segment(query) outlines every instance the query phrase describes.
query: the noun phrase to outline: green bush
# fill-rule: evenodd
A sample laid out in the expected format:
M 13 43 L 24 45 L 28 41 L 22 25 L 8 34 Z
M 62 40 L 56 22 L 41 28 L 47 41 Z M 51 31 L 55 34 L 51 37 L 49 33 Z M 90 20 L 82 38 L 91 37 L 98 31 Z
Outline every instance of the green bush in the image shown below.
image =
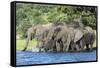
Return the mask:
M 79 19 L 81 21 L 83 21 L 81 22 L 85 25 L 93 26 L 91 27 L 96 28 L 96 16 L 97 12 L 96 14 L 97 8 L 95 7 L 85 7 L 67 6 L 51 5 L 45 5 L 41 4 L 43 5 L 37 4 L 28 4 L 22 3 L 24 4 L 20 3 L 17 3 L 16 6 L 16 25 L 17 35 L 21 34 L 23 36 L 20 38 L 25 38 L 26 33 L 28 28 L 32 26 L 32 24 L 40 24 L 38 23 L 43 24 L 45 24 L 50 22 L 54 23 L 56 22 L 69 21 L 69 22 L 74 20 L 75 19 Z

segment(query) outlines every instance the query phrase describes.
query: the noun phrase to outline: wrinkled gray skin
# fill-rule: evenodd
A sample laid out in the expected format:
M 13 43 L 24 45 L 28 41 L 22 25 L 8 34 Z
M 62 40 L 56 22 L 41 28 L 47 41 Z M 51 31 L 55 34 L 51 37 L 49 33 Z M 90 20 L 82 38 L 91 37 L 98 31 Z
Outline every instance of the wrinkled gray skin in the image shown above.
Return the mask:
M 49 37 L 45 43 L 45 46 L 44 46 L 47 52 L 47 50 L 52 49 L 53 50 L 55 49 L 57 52 L 61 52 L 61 51 L 68 52 L 70 45 L 72 41 L 75 41 L 74 43 L 76 43 L 77 41 L 80 40 L 81 37 L 81 35 L 79 35 L 79 36 L 75 37 L 75 39 L 74 39 L 75 33 L 79 33 L 80 34 L 78 31 L 75 32 L 74 28 L 71 27 L 70 28 L 67 28 L 66 25 L 63 25 L 63 26 L 57 26 L 56 28 L 53 29 L 49 32 L 48 37 Z M 79 48 L 78 45 L 75 44 L 75 46 L 73 45 L 74 47 L 76 46 L 77 50 L 79 50 Z M 53 41 L 52 43 L 51 41 Z M 73 47 L 71 47 L 72 49 Z M 54 48 L 54 47 L 56 47 Z M 81 32 L 81 31 L 80 31 Z M 77 34 L 76 35 L 77 35 Z M 51 43 L 50 42 L 51 42 Z M 53 48 L 53 49 L 52 48 Z
M 28 29 L 27 34 L 26 44 L 23 50 L 24 52 L 27 48 L 30 40 L 32 40 L 32 38 L 35 38 L 38 42 L 37 46 L 36 47 L 41 49 L 39 50 L 40 52 L 42 47 L 43 47 L 43 41 L 44 41 L 46 36 L 47 36 L 49 29 L 51 29 L 52 25 L 51 23 L 49 24 L 44 25 L 38 24 L 39 25 L 34 25 L 30 28 Z M 40 45 L 41 43 L 42 45 Z
M 84 26 L 82 25 L 78 25 L 78 23 L 71 22 L 73 23 L 69 24 L 65 24 L 64 22 L 62 23 L 58 23 L 57 22 L 56 27 L 52 28 L 48 34 L 47 39 L 45 42 L 45 46 L 44 47 L 46 51 L 49 50 L 54 50 L 52 51 L 56 50 L 58 52 L 65 51 L 63 52 L 68 52 L 69 50 L 69 48 L 70 46 L 73 51 L 75 47 L 77 51 L 81 50 L 79 49 L 79 45 L 75 43 L 78 41 L 82 38 L 83 34 L 84 33 L 80 30 L 78 30 Z M 50 41 L 54 41 L 52 42 L 50 44 Z M 76 29 L 77 28 L 79 29 Z
M 84 35 L 79 43 L 80 47 L 81 45 L 81 50 L 84 50 L 85 45 L 86 46 L 86 50 L 90 50 L 91 51 L 93 47 L 93 43 L 95 39 L 95 34 L 92 28 L 88 26 L 86 27 L 85 27 L 84 31 Z
M 88 26 L 87 28 L 86 26 L 84 30 L 83 26 L 79 26 L 78 28 L 78 26 L 73 24 L 74 25 L 65 24 L 67 25 L 63 24 L 65 25 L 58 25 L 54 28 L 51 30 L 50 35 L 48 34 L 49 39 L 47 39 L 49 40 L 45 42 L 49 42 L 52 40 L 54 40 L 52 41 L 56 43 L 54 44 L 51 42 L 50 46 L 49 43 L 46 43 L 45 48 L 48 48 L 45 50 L 50 50 L 50 49 L 54 51 L 55 50 L 58 52 L 62 51 L 67 52 L 70 50 L 75 51 L 79 51 L 84 50 L 85 46 L 88 51 L 90 49 L 91 51 L 93 47 L 93 43 L 94 41 L 95 35 L 91 27 Z M 53 36 L 54 39 L 52 39 Z
M 60 30 L 62 26 L 63 25 L 58 26 L 60 25 L 56 25 L 56 27 L 51 28 L 51 30 L 49 32 L 44 45 L 44 48 L 46 52 L 50 50 L 50 51 L 54 52 L 57 51 L 55 52 L 60 52 L 62 47 L 62 46 L 59 42 L 59 40 L 55 40 L 56 35 L 57 35 Z
M 82 31 L 78 29 L 74 29 L 73 27 L 68 27 L 64 26 L 61 31 L 57 34 L 55 40 L 61 40 L 63 45 L 63 50 L 64 52 L 68 52 L 70 50 L 70 46 L 73 51 L 75 47 L 78 52 L 80 50 L 78 45 L 75 43 L 78 41 L 82 38 L 83 34 L 83 32 Z M 72 42 L 73 42 L 73 43 L 72 44 Z
M 85 28 L 84 30 L 83 25 L 76 22 L 71 22 L 71 24 L 66 24 L 63 22 L 64 23 L 59 23 L 51 25 L 49 25 L 49 28 L 46 24 L 45 26 L 41 25 L 37 25 L 33 26 L 28 30 L 27 35 L 27 39 L 26 44 L 23 50 L 24 51 L 27 49 L 29 41 L 30 40 L 33 38 L 37 39 L 38 43 L 36 47 L 36 48 L 40 49 L 37 51 L 42 52 L 42 51 L 45 52 L 63 52 L 61 51 L 68 52 L 70 50 L 75 51 L 79 51 L 83 50 L 86 45 L 87 51 L 88 49 L 92 50 L 94 38 L 94 34 L 92 28 L 90 27 L 85 27 Z
M 75 51 L 74 48 L 75 49 L 77 50 L 76 51 L 80 51 L 84 50 L 85 46 L 86 48 L 86 50 L 90 50 L 91 51 L 93 47 L 93 43 L 95 38 L 95 34 L 92 28 L 88 26 L 83 29 L 81 29 L 81 32 L 79 36 L 79 32 L 78 34 L 77 32 L 78 35 L 74 36 L 76 37 L 80 36 L 81 34 L 80 40 L 79 38 L 79 41 L 74 41 L 71 46 L 71 49 Z M 79 48 L 77 49 L 75 48 Z

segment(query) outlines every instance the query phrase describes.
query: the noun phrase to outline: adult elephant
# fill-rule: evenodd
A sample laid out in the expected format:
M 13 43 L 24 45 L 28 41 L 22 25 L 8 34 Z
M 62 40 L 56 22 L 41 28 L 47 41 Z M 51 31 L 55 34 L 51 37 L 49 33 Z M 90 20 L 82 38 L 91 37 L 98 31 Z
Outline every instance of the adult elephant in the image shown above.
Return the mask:
M 44 43 L 44 48 L 46 52 L 50 51 L 55 52 L 60 52 L 60 47 L 61 49 L 60 45 L 61 46 L 58 42 L 58 40 L 55 40 L 56 35 L 57 35 L 60 30 L 62 26 L 63 25 L 56 25 L 50 29 L 47 37 L 46 38 L 45 45 Z
M 77 29 L 73 29 L 73 38 L 70 45 L 73 52 L 74 51 L 81 51 L 82 49 L 83 44 L 84 46 L 83 41 L 84 32 L 83 28 L 75 28 Z
M 82 27 L 78 28 L 75 28 L 74 25 L 72 27 L 70 23 L 70 27 L 68 24 L 63 23 L 62 25 L 58 25 L 55 27 L 51 29 L 51 32 L 50 30 L 47 38 L 47 41 L 45 43 L 45 49 L 48 50 L 52 49 L 53 50 L 54 49 L 58 52 L 65 51 L 63 52 L 68 52 L 69 50 L 70 45 L 73 50 L 74 47 L 75 48 L 76 48 L 77 51 L 79 51 L 79 47 L 80 46 L 76 45 L 76 42 L 80 40 L 83 36 L 83 32 L 79 29 Z M 53 41 L 51 44 L 50 41 Z M 74 43 L 73 45 L 72 43 L 73 41 Z M 72 47 L 71 45 L 72 44 Z
M 72 27 L 68 27 L 64 26 L 61 31 L 57 34 L 55 40 L 61 40 L 63 44 L 63 50 L 64 52 L 68 52 L 70 50 L 70 46 L 74 51 L 73 47 L 74 49 L 75 47 L 78 52 L 79 50 L 79 46 L 75 43 L 78 41 L 82 38 L 83 34 L 83 32 L 78 28 L 76 29 Z
M 85 50 L 84 49 L 86 46 L 86 50 L 92 50 L 93 46 L 93 43 L 95 38 L 95 34 L 92 28 L 88 26 L 84 27 L 83 29 L 79 29 L 78 32 L 76 28 L 75 30 L 76 34 L 75 33 L 74 41 L 71 46 L 73 51 L 75 47 L 76 49 L 78 46 L 79 51 Z M 80 36 L 80 38 L 78 37 Z M 79 40 L 76 39 L 78 39 L 79 38 Z M 76 41 L 76 40 L 77 40 L 77 41 Z
M 75 27 L 70 25 L 70 27 L 67 23 L 67 25 L 63 24 L 65 25 L 57 25 L 55 28 L 51 29 L 51 30 L 48 35 L 48 38 L 46 42 L 45 49 L 48 50 L 52 49 L 52 51 L 55 50 L 58 52 L 61 51 L 67 52 L 72 49 L 72 51 L 79 51 L 84 50 L 85 45 L 86 47 L 86 49 L 89 50 L 90 49 L 91 51 L 93 47 L 93 43 L 94 41 L 95 35 L 91 27 L 88 26 L 84 28 L 82 27 Z M 49 42 L 52 41 L 51 43 Z
M 52 26 L 52 23 L 48 23 L 50 24 L 41 25 L 43 24 L 31 25 L 33 26 L 29 28 L 27 32 L 27 35 L 26 44 L 23 50 L 24 52 L 27 48 L 30 40 L 32 40 L 34 37 L 38 42 L 38 43 L 36 47 L 38 47 L 42 48 L 42 46 L 44 45 L 39 45 L 41 41 L 42 44 L 44 43 L 42 43 L 47 35 L 49 30 Z

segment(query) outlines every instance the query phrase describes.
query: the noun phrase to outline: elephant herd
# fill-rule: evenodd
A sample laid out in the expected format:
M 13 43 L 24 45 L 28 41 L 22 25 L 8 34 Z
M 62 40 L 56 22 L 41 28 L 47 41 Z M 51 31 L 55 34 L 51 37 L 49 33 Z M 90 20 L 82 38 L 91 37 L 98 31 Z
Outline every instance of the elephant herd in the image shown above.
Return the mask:
M 72 52 L 87 50 L 91 51 L 93 47 L 93 43 L 95 39 L 95 34 L 93 29 L 89 26 L 85 26 L 81 23 L 77 22 L 59 22 L 57 23 L 41 24 L 33 25 L 28 29 L 27 34 L 26 44 L 23 50 L 24 52 L 27 48 L 29 43 L 29 41 L 33 39 L 33 38 L 37 40 L 38 42 L 35 48 L 33 48 L 33 51 L 40 52 L 67 52 L 74 51 Z

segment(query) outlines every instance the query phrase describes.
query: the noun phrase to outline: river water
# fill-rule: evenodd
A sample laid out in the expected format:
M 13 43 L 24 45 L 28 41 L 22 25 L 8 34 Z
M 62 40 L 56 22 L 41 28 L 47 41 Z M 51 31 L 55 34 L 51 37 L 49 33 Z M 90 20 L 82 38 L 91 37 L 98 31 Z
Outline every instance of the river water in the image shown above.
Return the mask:
M 70 53 L 72 52 L 68 53 L 49 53 L 51 52 L 47 53 L 40 52 L 42 53 L 40 53 L 28 51 L 22 52 L 24 51 L 17 51 L 16 54 L 16 64 L 19 65 L 23 65 L 38 64 L 42 64 L 57 63 L 69 62 L 73 62 L 88 61 L 95 61 L 96 59 L 96 51 L 95 50 L 91 52 L 78 52 Z

